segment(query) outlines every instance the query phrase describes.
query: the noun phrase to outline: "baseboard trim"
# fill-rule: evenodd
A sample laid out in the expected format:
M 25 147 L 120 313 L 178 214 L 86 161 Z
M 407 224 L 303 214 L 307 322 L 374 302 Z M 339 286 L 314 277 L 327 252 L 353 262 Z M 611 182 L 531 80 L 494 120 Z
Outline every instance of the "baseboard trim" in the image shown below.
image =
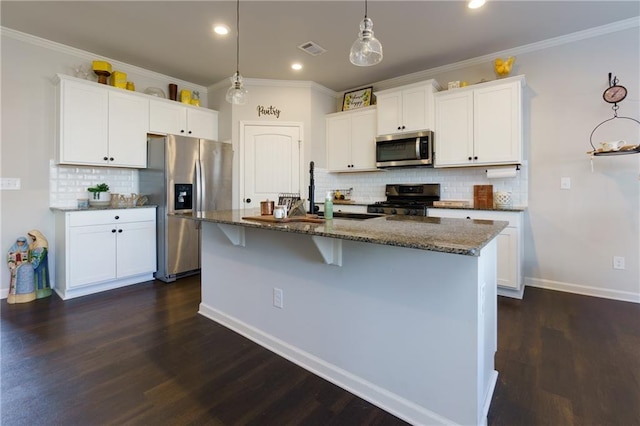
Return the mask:
M 123 279 L 108 282 L 100 284 L 88 285 L 81 287 L 70 289 L 60 289 L 57 287 L 54 288 L 55 292 L 64 300 L 68 300 L 74 298 L 88 295 L 132 285 L 154 280 L 153 273 L 148 273 L 130 277 Z
M 453 421 L 424 408 L 398 395 L 365 380 L 319 358 L 222 312 L 201 302 L 199 309 L 199 314 L 218 323 L 247 338 L 318 376 L 375 405 L 399 418 L 412 424 L 422 425 L 445 424 L 456 424 Z
M 8 296 L 9 292 L 9 288 L 3 288 L 1 289 L 0 290 L 0 299 L 6 299 Z
M 537 278 L 525 277 L 525 285 L 527 286 L 553 290 L 577 294 L 616 300 L 636 303 L 640 303 L 640 292 L 636 293 L 616 290 L 606 289 L 595 287 L 542 279 Z

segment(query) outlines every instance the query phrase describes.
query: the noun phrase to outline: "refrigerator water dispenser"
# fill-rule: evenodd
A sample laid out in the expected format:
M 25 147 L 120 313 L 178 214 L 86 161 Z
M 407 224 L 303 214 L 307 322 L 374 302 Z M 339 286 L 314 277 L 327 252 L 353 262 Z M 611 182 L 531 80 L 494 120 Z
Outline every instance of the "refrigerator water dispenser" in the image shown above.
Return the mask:
M 175 211 L 182 210 L 192 210 L 193 204 L 193 184 L 175 184 L 175 192 L 174 209 Z

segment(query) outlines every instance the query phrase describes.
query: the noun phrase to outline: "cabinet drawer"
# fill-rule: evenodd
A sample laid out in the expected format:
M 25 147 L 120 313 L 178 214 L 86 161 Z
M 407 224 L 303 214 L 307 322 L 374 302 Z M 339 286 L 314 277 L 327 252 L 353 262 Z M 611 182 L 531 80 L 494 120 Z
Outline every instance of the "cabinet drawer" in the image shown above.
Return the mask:
M 103 210 L 93 211 L 71 212 L 67 212 L 69 227 L 105 224 L 124 223 L 146 221 L 155 220 L 156 216 L 156 212 L 155 208 L 141 208 L 139 209 L 123 209 Z

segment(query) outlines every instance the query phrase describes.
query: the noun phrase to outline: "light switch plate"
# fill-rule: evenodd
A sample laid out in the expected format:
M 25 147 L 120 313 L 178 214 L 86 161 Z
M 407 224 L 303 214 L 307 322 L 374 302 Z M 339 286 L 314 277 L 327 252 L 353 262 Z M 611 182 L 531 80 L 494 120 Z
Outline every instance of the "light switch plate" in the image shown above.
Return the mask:
M 561 177 L 560 188 L 564 190 L 568 190 L 571 189 L 571 178 L 569 177 Z
M 0 178 L 0 190 L 20 190 L 21 188 L 21 182 L 20 178 Z

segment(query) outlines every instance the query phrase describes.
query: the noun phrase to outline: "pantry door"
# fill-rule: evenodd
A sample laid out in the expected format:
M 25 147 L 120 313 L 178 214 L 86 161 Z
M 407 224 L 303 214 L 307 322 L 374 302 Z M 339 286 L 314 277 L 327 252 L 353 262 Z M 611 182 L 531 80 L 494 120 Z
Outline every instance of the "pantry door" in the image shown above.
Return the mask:
M 269 199 L 277 202 L 279 193 L 300 193 L 302 198 L 308 198 L 301 190 L 301 165 L 303 157 L 302 146 L 302 123 L 277 123 L 271 124 L 242 122 L 240 128 L 240 145 L 242 151 L 240 165 L 240 198 L 242 208 L 260 208 L 260 202 Z

